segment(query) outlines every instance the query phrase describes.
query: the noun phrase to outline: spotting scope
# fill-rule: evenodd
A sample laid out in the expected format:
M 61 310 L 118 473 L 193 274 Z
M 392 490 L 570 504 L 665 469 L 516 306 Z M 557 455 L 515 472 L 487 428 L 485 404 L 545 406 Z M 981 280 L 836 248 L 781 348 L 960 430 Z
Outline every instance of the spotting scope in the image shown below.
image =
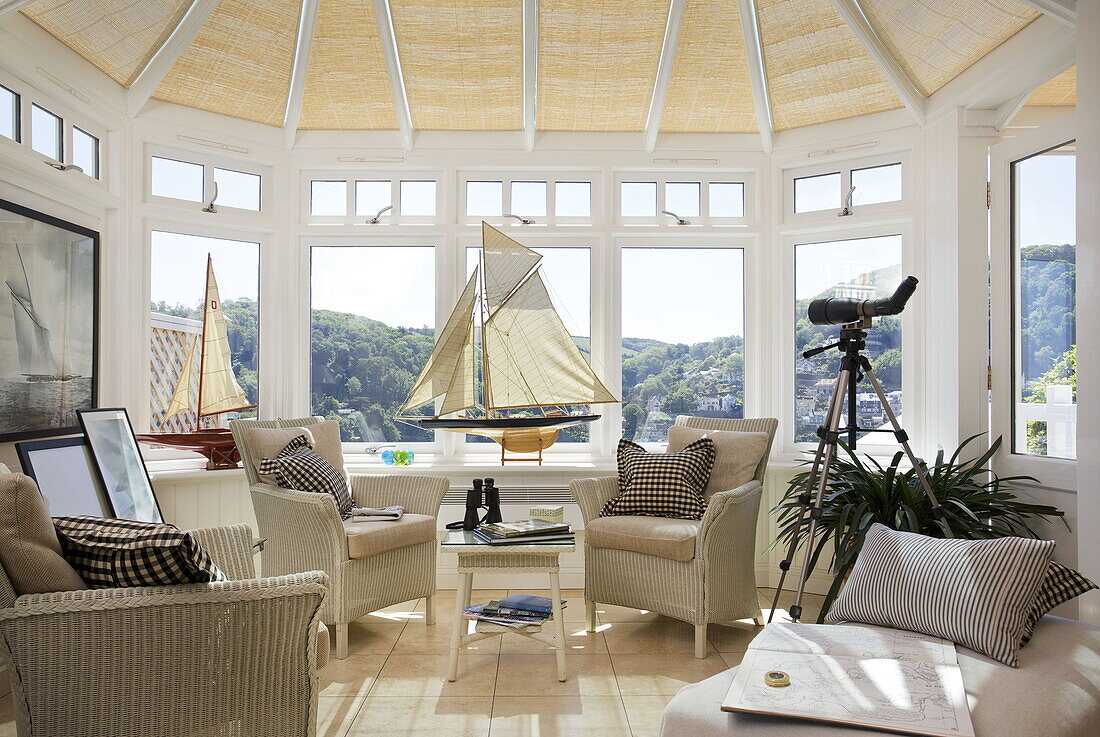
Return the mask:
M 808 307 L 808 318 L 814 325 L 841 325 L 860 321 L 865 318 L 899 314 L 903 311 L 907 302 L 915 291 L 918 281 L 914 276 L 908 276 L 900 284 L 892 296 L 886 298 L 862 300 L 847 298 L 825 298 L 811 301 Z

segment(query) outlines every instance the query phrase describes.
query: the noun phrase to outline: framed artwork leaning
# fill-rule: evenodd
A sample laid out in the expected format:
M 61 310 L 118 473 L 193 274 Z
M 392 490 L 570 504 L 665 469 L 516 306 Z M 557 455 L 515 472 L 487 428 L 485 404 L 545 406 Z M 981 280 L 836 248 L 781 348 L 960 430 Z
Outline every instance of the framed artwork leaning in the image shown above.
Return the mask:
M 77 414 L 90 448 L 101 483 L 116 518 L 148 522 L 164 522 L 163 516 L 125 408 L 80 409 Z
M 16 443 L 15 447 L 24 473 L 35 481 L 48 504 L 51 516 L 63 516 L 86 515 L 100 517 L 114 517 L 113 510 L 104 490 L 86 439 L 82 436 L 33 440 Z
M 98 284 L 99 233 L 0 199 L 0 334 L 0 442 L 78 433 L 77 410 L 95 407 L 97 398 Z

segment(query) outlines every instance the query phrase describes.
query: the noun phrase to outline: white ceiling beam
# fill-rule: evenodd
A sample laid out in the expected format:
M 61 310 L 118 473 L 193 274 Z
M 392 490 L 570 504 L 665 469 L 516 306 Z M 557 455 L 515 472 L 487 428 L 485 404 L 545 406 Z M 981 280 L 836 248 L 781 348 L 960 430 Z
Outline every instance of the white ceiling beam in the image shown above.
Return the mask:
M 302 100 L 304 95 L 319 0 L 302 0 L 302 5 L 294 58 L 283 124 L 284 134 L 284 144 L 287 149 L 292 149 L 295 142 L 301 111 Z
M 1069 27 L 1076 27 L 1077 21 L 1077 0 L 1019 0 L 1024 4 Z
M 766 70 L 762 50 L 762 43 L 754 0 L 738 0 L 741 23 L 744 40 L 760 138 L 765 153 L 771 153 L 774 127 L 767 84 Z
M 1018 95 L 999 106 L 995 111 L 993 128 L 1000 133 L 1007 127 L 1020 111 L 1030 96 L 1031 92 L 1026 92 Z
M 390 6 L 388 0 L 374 0 L 379 33 L 389 78 L 394 109 L 401 138 L 403 149 L 407 151 L 412 150 L 413 140 L 413 129 L 410 110 L 402 72 Z
M 686 4 L 684 0 L 671 0 L 655 82 L 644 131 L 644 148 L 647 154 L 654 151 L 659 133 L 667 92 L 671 78 L 672 67 L 675 57 Z
M 833 4 L 841 17 L 852 31 L 873 60 L 912 116 L 917 124 L 923 126 L 925 122 L 925 98 L 908 76 L 897 60 L 885 45 L 865 14 L 858 0 L 833 0 Z
M 142 70 L 128 90 L 128 111 L 131 116 L 136 116 L 141 110 L 179 58 L 196 37 L 205 21 L 216 8 L 220 0 L 194 0 L 176 27 Z
M 35 1 L 36 0 L 5 0 L 0 2 L 0 17 L 19 10 Z
M 537 116 L 538 35 L 538 0 L 523 0 L 523 125 L 525 149 L 529 152 L 534 150 Z

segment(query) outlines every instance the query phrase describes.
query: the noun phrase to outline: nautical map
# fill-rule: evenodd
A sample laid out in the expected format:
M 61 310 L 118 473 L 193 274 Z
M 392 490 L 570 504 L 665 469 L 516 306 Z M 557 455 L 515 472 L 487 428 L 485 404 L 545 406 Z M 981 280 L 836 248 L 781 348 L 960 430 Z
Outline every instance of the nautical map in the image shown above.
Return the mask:
M 723 710 L 779 715 L 865 726 L 905 733 L 943 737 L 974 737 L 961 674 L 952 644 L 941 640 L 882 628 L 847 627 L 820 625 L 772 624 L 759 635 L 747 651 L 722 706 Z M 774 687 L 764 684 L 765 672 L 780 670 L 790 675 L 790 686 Z

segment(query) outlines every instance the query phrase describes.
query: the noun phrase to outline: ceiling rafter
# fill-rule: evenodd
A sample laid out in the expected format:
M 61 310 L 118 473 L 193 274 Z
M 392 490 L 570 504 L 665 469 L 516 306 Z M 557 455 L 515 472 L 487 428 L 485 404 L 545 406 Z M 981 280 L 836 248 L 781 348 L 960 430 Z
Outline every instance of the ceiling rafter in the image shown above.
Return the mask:
M 1077 27 L 1077 0 L 1019 0 L 1024 4 L 1069 27 Z
M 534 150 L 535 135 L 537 122 L 537 86 L 538 64 L 538 0 L 523 0 L 523 98 L 522 105 L 524 142 L 526 151 L 530 152 Z
M 293 65 L 287 99 L 283 125 L 285 146 L 289 149 L 294 145 L 301 113 L 301 105 L 305 90 L 311 51 L 315 28 L 319 0 L 302 0 L 302 5 Z
M 194 0 L 176 27 L 138 75 L 128 91 L 128 114 L 135 117 L 148 101 L 162 81 L 183 53 L 192 43 L 207 19 L 218 5 L 219 0 Z
M 766 69 L 762 49 L 762 42 L 756 9 L 754 0 L 738 0 L 742 30 L 759 131 L 764 152 L 771 154 L 774 126 L 768 89 Z
M 994 112 L 994 129 L 999 132 L 1004 131 L 1024 106 L 1033 92 L 1024 92 L 1001 104 Z
M 389 0 L 374 0 L 379 34 L 383 52 L 388 72 L 395 114 L 404 151 L 412 150 L 413 140 L 413 128 L 410 109 L 399 56 Z
M 860 4 L 860 0 L 832 0 L 834 7 L 899 97 L 918 125 L 924 125 L 926 118 L 925 112 L 926 102 L 925 98 L 884 43 L 866 16 Z
M 0 17 L 19 10 L 31 4 L 34 0 L 5 0 L 0 3 Z
M 685 0 L 670 0 L 669 10 L 655 82 L 644 130 L 644 149 L 646 153 L 653 153 L 660 130 L 661 121 L 675 57 L 686 4 Z

